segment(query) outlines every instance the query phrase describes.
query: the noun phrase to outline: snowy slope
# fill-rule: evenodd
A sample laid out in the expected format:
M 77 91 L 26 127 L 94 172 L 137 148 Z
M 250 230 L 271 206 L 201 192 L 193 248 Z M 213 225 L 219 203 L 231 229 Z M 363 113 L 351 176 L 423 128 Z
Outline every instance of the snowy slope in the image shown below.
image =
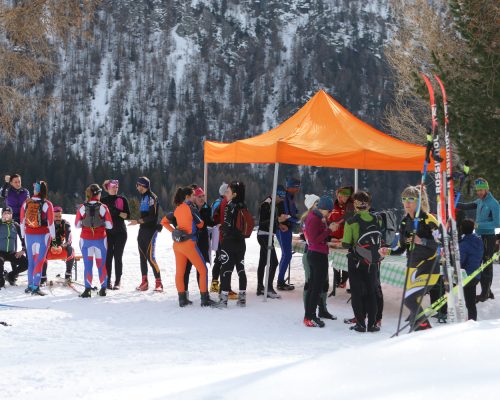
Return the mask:
M 255 296 L 258 247 L 254 236 L 247 241 L 247 273 L 249 280 L 248 308 L 240 309 L 232 302 L 227 310 L 201 309 L 195 289 L 196 279 L 192 272 L 191 295 L 194 305 L 186 309 L 178 308 L 174 279 L 174 263 L 171 240 L 167 232 L 160 232 L 157 243 L 157 255 L 166 289 L 165 293 L 139 293 L 134 290 L 140 279 L 138 252 L 136 246 L 137 227 L 130 227 L 126 250 L 122 291 L 109 292 L 106 298 L 79 299 L 69 288 L 57 287 L 46 298 L 34 298 L 23 293 L 26 277 L 20 277 L 20 286 L 0 290 L 0 303 L 51 308 L 42 310 L 0 309 L 0 320 L 8 322 L 10 327 L 0 326 L 0 372 L 5 380 L 0 394 L 3 399 L 26 399 L 34 397 L 56 399 L 162 399 L 171 398 L 194 399 L 257 399 L 268 395 L 274 398 L 369 399 L 465 398 L 473 395 L 483 399 L 495 398 L 500 387 L 497 361 L 500 357 L 500 308 L 495 301 L 479 304 L 479 323 L 470 322 L 457 326 L 437 326 L 433 330 L 389 339 L 395 329 L 401 291 L 391 287 L 384 287 L 385 307 L 382 331 L 376 334 L 360 334 L 349 331 L 342 319 L 352 315 L 347 293 L 341 290 L 337 297 L 329 299 L 329 310 L 339 317 L 339 321 L 328 321 L 325 329 L 307 329 L 302 324 L 302 290 L 282 294 L 284 299 L 265 302 Z M 292 279 L 301 289 L 303 282 L 300 257 L 295 255 L 292 266 Z M 50 262 L 49 279 L 64 271 L 62 262 Z M 493 291 L 500 293 L 498 282 Z M 233 276 L 233 288 L 238 287 Z

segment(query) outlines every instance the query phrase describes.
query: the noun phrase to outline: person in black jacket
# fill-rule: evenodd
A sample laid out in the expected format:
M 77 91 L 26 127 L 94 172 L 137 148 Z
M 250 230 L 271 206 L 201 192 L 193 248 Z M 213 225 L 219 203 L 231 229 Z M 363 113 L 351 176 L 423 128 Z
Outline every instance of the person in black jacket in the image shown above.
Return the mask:
M 9 206 L 2 209 L 2 215 L 0 223 L 0 288 L 4 287 L 5 283 L 4 272 L 4 265 L 5 261 L 11 262 L 12 270 L 6 276 L 7 281 L 12 285 L 15 285 L 15 282 L 20 272 L 26 271 L 28 268 L 28 261 L 26 257 L 25 241 L 21 235 L 21 229 L 19 224 L 13 220 L 13 211 Z M 17 240 L 18 236 L 22 244 L 22 249 L 17 252 Z
M 119 290 L 120 286 L 123 267 L 123 263 L 122 259 L 127 238 L 127 232 L 125 220 L 130 218 L 130 212 L 127 198 L 118 194 L 119 184 L 119 180 L 107 180 L 103 183 L 103 187 L 109 196 L 102 198 L 101 202 L 107 206 L 110 212 L 113 222 L 113 228 L 107 231 L 107 246 L 106 267 L 108 279 L 107 288 L 114 290 Z M 115 282 L 113 287 L 111 284 L 111 278 L 113 257 L 115 262 Z
M 139 224 L 138 243 L 140 259 L 142 279 L 141 283 L 136 289 L 140 291 L 144 291 L 148 290 L 147 262 L 151 265 L 155 279 L 155 291 L 162 292 L 163 288 L 161 278 L 160 269 L 155 257 L 155 247 L 158 230 L 158 198 L 150 189 L 150 180 L 146 177 L 138 177 L 136 184 L 136 188 L 141 195 L 140 208 L 140 218 L 137 220 L 131 220 L 129 224 L 131 226 Z
M 260 254 L 257 275 L 257 296 L 264 295 L 265 288 L 264 285 L 264 278 L 267 259 L 269 232 L 272 198 L 270 194 L 261 204 L 259 211 L 259 228 L 257 234 L 257 240 L 260 246 Z M 267 297 L 272 298 L 278 298 L 282 297 L 273 289 L 273 283 L 278 263 L 277 255 L 274 245 L 274 236 L 280 223 L 284 222 L 288 219 L 288 215 L 279 215 L 279 206 L 283 201 L 285 194 L 285 189 L 282 185 L 278 185 L 277 190 L 273 234 L 268 282 L 268 290 Z
M 210 261 L 209 255 L 210 245 L 208 227 L 213 227 L 215 224 L 212 218 L 212 214 L 210 206 L 206 202 L 205 197 L 205 193 L 202 188 L 196 185 L 192 185 L 194 192 L 194 206 L 196 206 L 196 211 L 204 223 L 203 227 L 197 230 L 196 235 L 197 246 L 206 264 Z M 186 291 L 188 291 L 189 281 L 189 276 L 192 266 L 191 262 L 188 259 L 184 278 Z M 197 279 L 199 283 L 199 273 L 197 270 Z
M 245 185 L 239 181 L 233 181 L 229 185 L 226 191 L 226 197 L 228 203 L 224 211 L 224 221 L 221 226 L 222 234 L 223 232 L 220 257 L 221 261 L 221 289 L 219 307 L 223 308 L 227 307 L 228 296 L 230 288 L 231 276 L 235 267 L 239 277 L 239 291 L 237 305 L 241 307 L 246 307 L 246 295 L 247 279 L 244 267 L 244 259 L 246 250 L 245 237 L 237 228 L 237 220 L 239 209 L 247 208 L 244 202 L 245 198 Z

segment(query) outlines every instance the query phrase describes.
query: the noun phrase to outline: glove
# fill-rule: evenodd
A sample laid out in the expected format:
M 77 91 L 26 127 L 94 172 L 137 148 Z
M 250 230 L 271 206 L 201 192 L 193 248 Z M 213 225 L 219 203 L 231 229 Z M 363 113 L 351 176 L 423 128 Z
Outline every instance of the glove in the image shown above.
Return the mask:
M 5 175 L 5 177 L 4 178 L 6 183 L 10 183 L 10 175 Z

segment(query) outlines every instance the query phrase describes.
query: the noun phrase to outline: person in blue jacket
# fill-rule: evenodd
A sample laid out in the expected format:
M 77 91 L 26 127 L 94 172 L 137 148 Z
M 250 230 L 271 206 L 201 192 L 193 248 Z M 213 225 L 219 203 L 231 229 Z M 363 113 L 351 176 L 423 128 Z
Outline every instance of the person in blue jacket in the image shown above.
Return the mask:
M 495 249 L 496 236 L 495 235 L 495 228 L 500 227 L 500 207 L 498 202 L 493 196 L 489 190 L 488 182 L 483 178 L 477 178 L 475 181 L 475 188 L 478 199 L 470 203 L 458 203 L 457 209 L 466 210 L 476 210 L 476 234 L 481 236 L 484 246 L 483 263 L 492 257 Z M 490 265 L 482 271 L 480 280 L 481 286 L 481 293 L 476 299 L 477 303 L 479 301 L 483 302 L 489 299 L 494 299 L 494 295 L 491 291 L 491 286 L 493 278 L 493 265 Z
M 277 195 L 284 198 L 284 201 L 277 205 L 278 211 L 278 215 L 284 215 L 288 216 L 286 221 L 279 223 L 276 235 L 278 241 L 281 249 L 281 258 L 279 264 L 279 270 L 277 284 L 278 290 L 294 290 L 294 285 L 285 282 L 285 276 L 286 272 L 289 267 L 292 257 L 292 235 L 294 228 L 300 224 L 300 220 L 298 216 L 298 210 L 295 203 L 295 196 L 300 189 L 301 183 L 299 179 L 293 178 L 288 178 L 286 181 L 285 193 L 277 193 Z
M 470 275 L 481 265 L 484 251 L 483 243 L 480 237 L 473 233 L 474 229 L 474 221 L 470 219 L 466 219 L 462 221 L 461 227 L 463 236 L 459 242 L 461 269 L 465 269 L 467 275 Z M 476 287 L 480 280 L 481 274 L 479 274 L 469 282 L 464 288 L 464 294 L 466 305 L 468 312 L 468 319 L 477 320 L 476 297 Z

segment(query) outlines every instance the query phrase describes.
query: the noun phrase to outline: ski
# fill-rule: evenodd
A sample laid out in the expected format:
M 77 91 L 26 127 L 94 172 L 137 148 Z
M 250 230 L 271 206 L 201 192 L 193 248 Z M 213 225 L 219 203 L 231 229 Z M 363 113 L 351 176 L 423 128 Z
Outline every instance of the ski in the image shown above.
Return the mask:
M 78 289 L 77 289 L 74 283 L 75 282 L 69 282 L 65 280 L 63 278 L 59 278 L 54 282 L 60 284 L 65 287 L 67 287 L 71 289 L 79 295 L 83 294 L 81 293 L 83 292 Z
M 460 257 L 455 209 L 454 190 L 452 170 L 452 153 L 450 136 L 449 131 L 449 121 L 447 95 L 444 85 L 438 76 L 433 75 L 440 87 L 442 96 L 444 115 L 444 131 L 446 159 L 446 181 L 448 217 L 448 225 L 451 235 L 451 245 L 452 255 L 451 259 L 455 274 L 457 278 L 457 283 L 456 302 L 458 307 L 457 314 L 457 322 L 464 322 L 467 320 L 462 278 L 461 272 Z
M 445 294 L 433 303 L 418 314 L 415 319 L 417 320 L 423 317 L 428 317 L 432 316 L 435 312 L 439 311 L 447 302 L 447 295 Z M 500 257 L 500 252 L 497 252 L 488 260 L 476 269 L 472 274 L 467 276 L 463 281 L 463 285 L 464 287 L 473 279 L 487 267 L 497 259 Z M 409 322 L 400 328 L 399 332 L 394 333 L 391 338 L 396 336 L 402 331 L 410 326 L 412 322 Z M 458 291 L 458 287 L 454 287 L 453 290 L 454 292 Z
M 457 322 L 457 311 L 455 295 L 453 293 L 453 273 L 451 265 L 449 242 L 445 221 L 446 211 L 445 192 L 442 181 L 443 177 L 441 169 L 441 163 L 443 160 L 440 155 L 441 148 L 439 140 L 437 117 L 437 106 L 435 101 L 434 90 L 431 82 L 428 76 L 421 72 L 429 93 L 431 109 L 433 132 L 433 146 L 434 174 L 437 210 L 437 218 L 441 228 L 441 238 L 444 257 L 444 267 L 445 283 L 447 283 L 448 303 L 448 314 L 450 322 Z
M 85 284 L 84 284 L 80 282 L 71 280 L 69 283 L 72 284 L 70 285 L 79 286 L 85 288 L 86 288 Z M 68 283 L 59 273 L 57 276 L 56 274 L 56 278 L 58 278 L 58 282 L 67 283 Z M 97 291 L 98 289 L 97 285 L 90 288 L 93 291 Z
M 428 167 L 430 163 L 430 157 L 433 147 L 433 137 L 437 128 L 437 120 L 433 118 L 432 121 L 432 132 L 427 132 L 426 139 L 426 148 L 423 167 L 420 184 L 420 192 L 417 205 L 417 209 L 415 215 L 413 228 L 412 235 L 411 247 L 413 247 L 418 228 L 422 202 L 422 193 L 424 189 L 426 180 Z M 409 275 L 409 268 L 407 268 L 406 273 L 401 303 L 399 312 L 397 330 L 396 335 L 399 333 L 400 329 L 401 322 L 407 286 Z M 410 264 L 411 259 L 413 252 L 409 256 L 408 264 Z

